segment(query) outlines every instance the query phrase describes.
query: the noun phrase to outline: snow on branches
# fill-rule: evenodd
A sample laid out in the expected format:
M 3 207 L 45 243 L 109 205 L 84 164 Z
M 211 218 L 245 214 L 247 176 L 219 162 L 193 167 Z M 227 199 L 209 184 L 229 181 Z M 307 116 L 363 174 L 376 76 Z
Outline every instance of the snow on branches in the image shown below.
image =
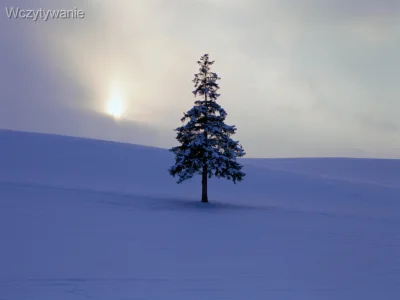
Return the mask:
M 241 170 L 242 166 L 238 163 L 236 159 L 245 155 L 245 153 L 238 141 L 235 141 L 230 137 L 236 133 L 236 126 L 225 125 L 226 112 L 216 101 L 220 94 L 217 93 L 219 87 L 217 83 L 220 79 L 218 75 L 210 71 L 210 67 L 215 62 L 209 60 L 208 54 L 204 54 L 198 62 L 200 68 L 193 81 L 195 85 L 194 95 L 202 97 L 204 99 L 195 101 L 194 107 L 184 114 L 181 121 L 185 124 L 175 129 L 177 133 L 176 139 L 179 141 L 180 145 L 170 149 L 175 155 L 175 165 L 168 170 L 172 176 L 179 176 L 178 184 L 191 178 L 196 174 L 201 174 L 210 178 L 214 176 L 231 180 L 235 183 L 242 180 L 245 175 Z

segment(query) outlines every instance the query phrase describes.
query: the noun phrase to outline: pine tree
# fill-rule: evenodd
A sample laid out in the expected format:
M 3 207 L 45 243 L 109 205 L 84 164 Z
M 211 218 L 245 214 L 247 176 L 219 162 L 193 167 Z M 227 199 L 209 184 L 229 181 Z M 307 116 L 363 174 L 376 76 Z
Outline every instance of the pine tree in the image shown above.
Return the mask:
M 215 62 L 209 60 L 208 54 L 204 54 L 197 63 L 200 65 L 199 73 L 195 74 L 194 83 L 195 90 L 193 92 L 194 96 L 200 96 L 203 100 L 196 100 L 194 107 L 185 113 L 181 121 L 186 124 L 175 129 L 177 132 L 177 139 L 181 145 L 170 149 L 175 155 L 175 165 L 168 170 L 172 176 L 179 175 L 178 184 L 191 178 L 196 174 L 202 175 L 202 202 L 208 202 L 207 185 L 207 179 L 213 176 L 220 178 L 225 178 L 236 183 L 242 180 L 246 173 L 241 172 L 242 167 L 235 159 L 244 156 L 245 152 L 239 142 L 235 141 L 230 138 L 236 131 L 236 126 L 229 126 L 224 123 L 227 113 L 216 101 L 220 94 L 217 93 L 219 87 L 217 83 L 220 79 L 217 74 L 210 71 L 210 67 Z

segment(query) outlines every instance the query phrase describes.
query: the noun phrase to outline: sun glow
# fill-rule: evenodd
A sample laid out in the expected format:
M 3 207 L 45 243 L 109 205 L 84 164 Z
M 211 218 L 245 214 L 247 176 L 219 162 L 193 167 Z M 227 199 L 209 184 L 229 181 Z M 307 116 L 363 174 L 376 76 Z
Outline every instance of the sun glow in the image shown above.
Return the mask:
M 120 94 L 114 91 L 113 91 L 107 103 L 107 107 L 106 109 L 107 113 L 117 119 L 121 118 L 123 115 L 125 111 L 123 100 Z

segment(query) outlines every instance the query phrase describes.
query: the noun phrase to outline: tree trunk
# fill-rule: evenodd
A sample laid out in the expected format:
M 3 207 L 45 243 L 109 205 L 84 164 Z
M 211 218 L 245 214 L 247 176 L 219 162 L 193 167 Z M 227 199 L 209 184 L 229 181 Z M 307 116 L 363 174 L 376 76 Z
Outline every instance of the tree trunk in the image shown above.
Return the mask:
M 202 203 L 206 203 L 208 202 L 207 185 L 207 173 L 208 173 L 206 161 L 204 161 L 203 171 L 202 176 L 202 197 L 201 201 Z M 207 143 L 207 133 L 204 129 L 205 143 L 206 145 Z M 207 77 L 205 77 L 205 86 L 207 83 Z M 205 101 L 207 101 L 207 94 L 205 94 Z
M 207 178 L 208 180 L 207 173 L 207 165 L 205 165 L 204 167 L 203 165 L 202 182 L 202 197 L 201 202 L 206 203 L 208 202 L 207 185 Z

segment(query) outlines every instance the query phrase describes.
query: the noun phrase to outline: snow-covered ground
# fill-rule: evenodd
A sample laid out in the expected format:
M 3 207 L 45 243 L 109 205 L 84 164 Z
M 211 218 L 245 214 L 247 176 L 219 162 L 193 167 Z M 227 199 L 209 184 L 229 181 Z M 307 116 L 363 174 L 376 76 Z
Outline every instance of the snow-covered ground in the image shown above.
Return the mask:
M 259 300 L 337 300 L 400 299 L 400 160 L 334 159 L 244 159 L 246 179 L 237 185 L 227 181 L 212 180 L 209 192 L 210 204 L 200 204 L 200 177 L 178 186 L 166 170 L 173 162 L 173 156 L 166 150 L 141 146 L 67 137 L 7 131 L 0 131 L 0 300 L 132 300 L 136 299 L 167 300 L 255 299 Z

